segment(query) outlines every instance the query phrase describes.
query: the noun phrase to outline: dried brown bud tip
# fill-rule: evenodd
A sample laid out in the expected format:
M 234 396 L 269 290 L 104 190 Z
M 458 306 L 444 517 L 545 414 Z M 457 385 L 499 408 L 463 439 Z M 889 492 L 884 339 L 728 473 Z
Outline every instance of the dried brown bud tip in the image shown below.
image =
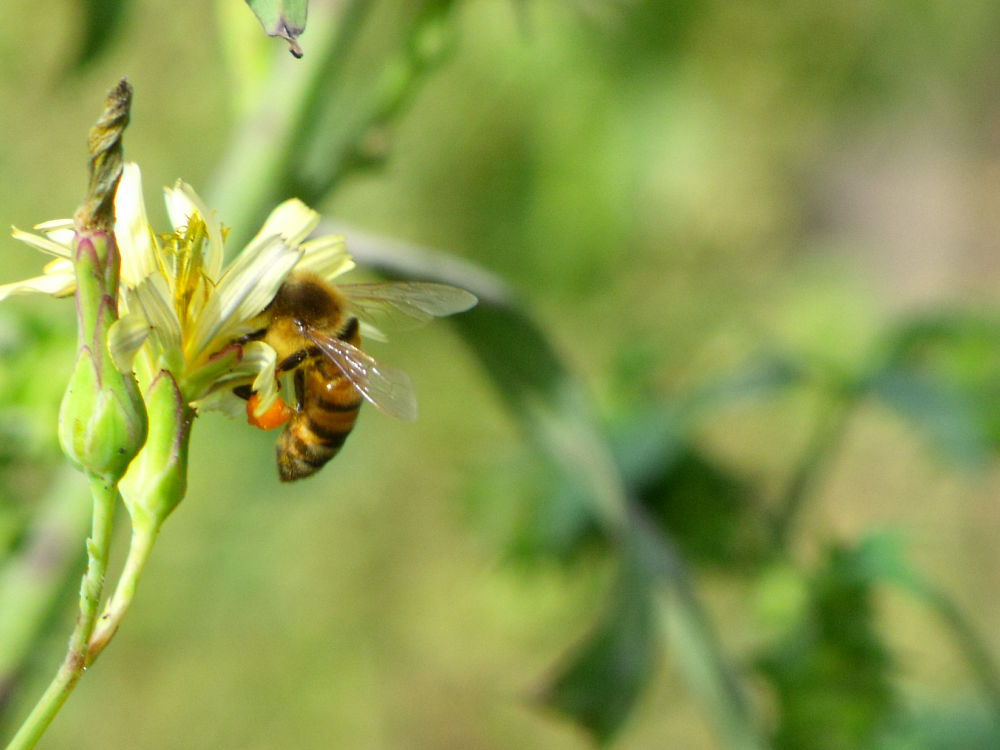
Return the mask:
M 112 231 L 115 223 L 114 200 L 123 165 L 122 135 L 128 123 L 133 90 L 125 77 L 106 96 L 104 112 L 90 131 L 88 142 L 90 157 L 89 171 L 90 177 L 85 201 L 77 211 L 74 219 L 77 230 L 86 229 Z

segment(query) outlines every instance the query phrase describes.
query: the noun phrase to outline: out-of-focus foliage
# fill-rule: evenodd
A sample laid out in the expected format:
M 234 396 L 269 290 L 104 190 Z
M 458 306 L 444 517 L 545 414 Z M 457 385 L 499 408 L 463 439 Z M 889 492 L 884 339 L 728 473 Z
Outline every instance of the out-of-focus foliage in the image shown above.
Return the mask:
M 949 453 L 960 459 L 985 459 L 984 451 L 996 451 L 1000 444 L 1000 409 L 982 408 L 986 404 L 1000 403 L 1000 323 L 995 316 L 975 315 L 958 310 L 910 320 L 895 330 L 887 347 L 889 364 L 899 371 L 910 373 L 912 378 L 922 378 L 923 382 L 936 383 L 942 396 L 925 400 L 924 408 L 942 407 L 940 417 L 932 423 L 940 426 L 945 449 L 951 447 Z
M 83 70 L 100 57 L 114 41 L 117 32 L 125 20 L 128 4 L 125 0 L 84 0 L 80 5 L 80 37 L 75 57 L 69 61 L 75 71 Z
M 51 738 L 80 748 L 78 726 L 99 711 L 106 722 L 92 746 L 122 746 L 141 733 L 147 745 L 543 748 L 749 747 L 922 749 L 1000 747 L 1000 688 L 996 666 L 996 450 L 1000 440 L 1000 328 L 997 324 L 995 70 L 1000 14 L 997 4 L 888 0 L 858 4 L 771 2 L 313 3 L 301 62 L 267 44 L 242 2 L 213 18 L 201 5 L 131 6 L 117 38 L 92 41 L 81 85 L 99 91 L 125 67 L 139 94 L 128 149 L 149 165 L 147 192 L 178 177 L 212 185 L 222 221 L 253 227 L 272 203 L 294 194 L 349 222 L 468 257 L 482 268 L 452 273 L 454 258 L 362 262 L 387 274 L 468 282 L 484 304 L 456 321 L 457 338 L 422 333 L 394 341 L 385 358 L 415 372 L 423 418 L 406 434 L 366 412 L 342 456 L 305 488 L 279 488 L 271 475 L 271 438 L 221 423 L 198 424 L 190 498 L 172 519 L 135 615 Z M 81 120 L 70 97 L 26 99 L 7 126 L 10 222 L 42 220 L 25 196 L 73 194 L 34 162 L 49 156 L 63 173 Z M 28 497 L 42 489 L 19 432 L 4 443 L 8 470 L 28 476 L 0 506 L 9 552 L 30 520 Z M 18 352 L 0 370 L 12 402 L 47 423 L 57 409 Z M 46 73 L 70 61 L 53 52 L 30 66 L 8 52 L 7 98 L 22 102 L 17 82 L 46 92 Z M 590 740 L 522 704 L 528 693 L 583 729 Z M 868 530 L 889 525 L 907 545 L 895 545 Z M 486 268 L 519 292 L 490 296 L 497 289 Z M 110 718 L 97 695 L 121 696 Z M 23 410 L 0 423 L 26 430 Z M 267 653 L 248 655 L 244 644 L 266 642 Z
M 658 658 L 655 635 L 654 610 L 649 583 L 649 571 L 637 566 L 638 562 L 633 560 L 624 565 L 614 590 L 605 605 L 605 610 L 593 631 L 554 678 L 543 696 L 545 703 L 571 717 L 603 744 L 613 739 L 629 716 L 653 672 Z
M 802 608 L 787 624 L 787 629 L 759 660 L 760 669 L 775 690 L 780 720 L 773 742 L 776 748 L 816 748 L 823 750 L 864 747 L 879 733 L 894 707 L 889 678 L 891 660 L 879 634 L 875 620 L 873 582 L 857 551 L 837 546 L 825 551 L 821 566 L 805 583 L 808 594 Z
M 0 392 L 0 497 L 0 559 L 9 554 L 31 516 L 34 498 L 43 492 L 51 474 L 62 460 L 53 430 L 64 385 L 60 380 L 73 362 L 72 334 L 67 321 L 58 321 L 27 311 L 23 312 L 5 307 L 0 310 Z

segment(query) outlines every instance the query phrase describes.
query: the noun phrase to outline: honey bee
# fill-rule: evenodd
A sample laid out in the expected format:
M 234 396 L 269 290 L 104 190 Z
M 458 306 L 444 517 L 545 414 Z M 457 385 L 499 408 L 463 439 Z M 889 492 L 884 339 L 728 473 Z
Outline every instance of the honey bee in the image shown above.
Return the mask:
M 353 428 L 364 399 L 388 415 L 411 422 L 417 415 L 416 399 L 409 377 L 402 371 L 382 365 L 361 349 L 361 321 L 372 323 L 395 320 L 419 323 L 468 309 L 478 301 L 472 294 L 456 287 L 437 283 L 407 282 L 332 285 L 313 273 L 297 272 L 288 277 L 262 315 L 262 327 L 240 338 L 239 343 L 260 339 L 277 352 L 276 377 L 292 374 L 296 402 L 293 408 L 280 398 L 260 416 L 255 415 L 258 399 L 248 386 L 236 389 L 237 395 L 248 399 L 247 412 L 251 423 L 266 430 L 286 424 L 275 446 L 279 479 L 290 482 L 313 475 L 337 454 Z

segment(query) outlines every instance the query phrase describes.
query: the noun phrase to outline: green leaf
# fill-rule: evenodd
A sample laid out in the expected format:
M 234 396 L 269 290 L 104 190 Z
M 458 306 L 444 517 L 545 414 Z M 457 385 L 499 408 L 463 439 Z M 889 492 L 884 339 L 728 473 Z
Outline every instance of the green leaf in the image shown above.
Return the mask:
M 870 381 L 870 393 L 925 433 L 937 449 L 957 463 L 968 466 L 978 466 L 984 463 L 989 451 L 989 442 L 977 417 L 980 408 L 975 401 L 942 379 L 921 373 L 896 369 L 882 372 Z
M 477 294 L 479 306 L 450 320 L 482 364 L 498 395 L 518 420 L 529 443 L 556 474 L 562 486 L 560 516 L 569 517 L 581 530 L 591 525 L 579 522 L 584 513 L 622 562 L 621 580 L 598 626 L 569 663 L 551 683 L 545 700 L 574 718 L 602 741 L 609 740 L 625 721 L 648 678 L 653 646 L 652 625 L 659 625 L 660 605 L 653 616 L 652 605 L 663 599 L 680 646 L 679 667 L 706 705 L 706 713 L 732 748 L 763 748 L 738 684 L 718 644 L 675 544 L 628 499 L 621 471 L 577 381 L 531 315 L 495 277 L 466 262 L 409 245 L 366 235 L 356 229 L 327 223 L 322 229 L 348 235 L 352 252 L 360 263 L 392 277 L 451 283 Z
M 296 39 L 305 31 L 307 19 L 308 0 L 246 0 L 248 5 L 257 17 L 267 35 L 273 37 L 281 37 L 288 43 L 291 54 L 298 58 L 303 57 L 303 52 Z
M 780 719 L 773 745 L 779 750 L 805 748 L 828 750 L 863 747 L 881 731 L 894 714 L 895 702 L 889 680 L 890 658 L 876 629 L 872 595 L 872 550 L 835 546 L 828 550 L 825 562 L 808 583 L 809 599 L 801 614 L 758 660 L 758 668 L 771 682 L 778 705 Z
M 993 316 L 961 312 L 948 312 L 916 318 L 901 325 L 886 340 L 886 371 L 903 372 L 931 379 L 967 400 L 972 406 L 970 419 L 993 451 L 1000 449 L 1000 409 L 979 407 L 1000 402 L 1000 322 Z
M 682 453 L 663 465 L 659 475 L 636 489 L 637 497 L 653 517 L 676 541 L 679 548 L 690 558 L 744 574 L 766 557 L 771 536 L 764 513 L 750 484 L 721 466 L 690 445 Z
M 557 673 L 543 693 L 543 703 L 567 715 L 590 732 L 598 742 L 605 744 L 614 737 L 627 719 L 643 688 L 649 680 L 655 661 L 654 619 L 648 572 L 634 564 L 626 564 L 600 622 Z
M 809 377 L 808 366 L 791 355 L 780 352 L 765 352 L 744 365 L 704 385 L 688 397 L 685 408 L 689 411 L 717 408 L 749 399 L 760 399 L 778 395 L 803 382 Z
M 579 503 L 605 532 L 614 535 L 626 525 L 625 489 L 606 438 L 600 429 L 580 385 L 528 311 L 498 279 L 465 262 L 405 244 L 372 237 L 353 228 L 326 223 L 322 230 L 348 235 L 352 253 L 361 264 L 392 277 L 450 283 L 473 292 L 480 300 L 475 308 L 448 319 L 481 364 L 503 402 L 520 423 L 527 437 L 569 490 L 566 497 Z

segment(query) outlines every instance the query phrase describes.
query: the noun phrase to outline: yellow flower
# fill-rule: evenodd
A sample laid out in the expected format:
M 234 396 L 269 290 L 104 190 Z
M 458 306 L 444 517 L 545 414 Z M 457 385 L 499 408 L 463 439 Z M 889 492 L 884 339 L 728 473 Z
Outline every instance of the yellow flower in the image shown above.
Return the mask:
M 108 349 L 117 367 L 123 371 L 133 368 L 144 391 L 162 369 L 171 372 L 185 401 L 198 409 L 219 409 L 233 414 L 244 406 L 232 393 L 233 386 L 253 381 L 265 402 L 275 398 L 274 351 L 260 341 L 237 347 L 233 342 L 250 330 L 250 322 L 263 311 L 293 268 L 307 270 L 330 280 L 354 267 L 340 235 L 304 240 L 318 225 L 319 215 L 296 198 L 276 207 L 255 237 L 227 264 L 223 261 L 226 230 L 191 187 L 180 181 L 164 191 L 172 232 L 158 236 L 149 224 L 143 199 L 140 169 L 134 164 L 125 164 L 115 201 L 116 217 L 115 234 L 121 256 L 120 318 L 108 333 Z M 40 276 L 0 286 L 0 300 L 13 294 L 44 293 L 59 297 L 72 295 L 75 285 L 72 263 L 73 221 L 68 219 L 45 222 L 35 227 L 40 235 L 13 229 L 13 237 L 55 257 Z

